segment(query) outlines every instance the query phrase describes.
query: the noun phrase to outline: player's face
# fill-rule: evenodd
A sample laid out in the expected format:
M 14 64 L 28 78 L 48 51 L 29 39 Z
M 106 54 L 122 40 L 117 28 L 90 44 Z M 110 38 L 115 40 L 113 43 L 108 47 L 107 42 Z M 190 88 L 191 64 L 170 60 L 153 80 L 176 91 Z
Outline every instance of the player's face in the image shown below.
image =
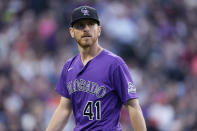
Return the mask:
M 101 30 L 101 26 L 98 26 L 97 22 L 96 24 L 96 21 L 89 19 L 85 19 L 81 20 L 75 23 L 71 29 L 70 27 L 70 33 L 73 39 L 74 37 L 77 42 L 81 47 L 88 47 L 92 45 L 97 42 L 98 38 L 100 35 Z

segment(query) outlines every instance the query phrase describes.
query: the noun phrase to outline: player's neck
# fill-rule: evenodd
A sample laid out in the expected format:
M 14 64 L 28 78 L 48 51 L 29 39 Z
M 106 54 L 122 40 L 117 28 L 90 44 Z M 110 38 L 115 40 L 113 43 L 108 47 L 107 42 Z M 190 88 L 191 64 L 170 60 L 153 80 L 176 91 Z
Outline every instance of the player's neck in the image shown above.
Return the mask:
M 89 47 L 84 48 L 79 46 L 78 46 L 81 58 L 81 60 L 84 66 L 85 65 L 89 62 L 87 61 L 89 61 L 95 57 L 102 51 L 102 47 L 97 43 L 98 44 L 95 44 Z

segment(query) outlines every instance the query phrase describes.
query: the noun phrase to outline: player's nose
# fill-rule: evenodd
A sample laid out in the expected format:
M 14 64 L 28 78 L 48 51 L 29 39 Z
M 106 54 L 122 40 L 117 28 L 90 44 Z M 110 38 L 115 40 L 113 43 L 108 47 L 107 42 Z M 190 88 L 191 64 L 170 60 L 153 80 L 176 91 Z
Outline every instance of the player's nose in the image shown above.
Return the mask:
M 89 31 L 89 29 L 90 29 L 88 24 L 85 24 L 84 27 L 84 31 Z

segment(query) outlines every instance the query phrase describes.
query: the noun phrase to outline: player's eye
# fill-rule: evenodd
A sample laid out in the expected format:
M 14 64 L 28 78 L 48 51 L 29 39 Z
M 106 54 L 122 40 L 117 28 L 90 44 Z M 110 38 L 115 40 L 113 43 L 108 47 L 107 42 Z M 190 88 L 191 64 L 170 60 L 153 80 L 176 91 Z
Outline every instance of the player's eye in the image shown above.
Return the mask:
M 91 21 L 89 23 L 88 21 L 88 26 L 92 26 L 96 23 L 92 21 Z
M 77 30 L 81 30 L 85 28 L 86 26 L 86 25 L 90 27 L 91 27 L 97 23 L 94 21 L 88 21 L 86 22 L 79 22 L 75 24 L 74 23 L 74 28 L 79 29 Z
M 76 23 L 74 26 L 74 28 L 79 29 L 84 29 L 85 28 L 85 24 L 81 23 Z

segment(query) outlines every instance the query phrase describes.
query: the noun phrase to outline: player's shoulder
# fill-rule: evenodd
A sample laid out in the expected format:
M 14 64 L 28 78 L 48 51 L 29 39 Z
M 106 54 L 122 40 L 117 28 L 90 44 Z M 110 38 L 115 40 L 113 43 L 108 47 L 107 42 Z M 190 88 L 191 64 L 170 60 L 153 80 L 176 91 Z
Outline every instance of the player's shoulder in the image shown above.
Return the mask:
M 108 50 L 104 49 L 106 60 L 107 58 L 109 62 L 114 65 L 120 65 L 125 64 L 125 62 L 121 57 L 114 53 Z
M 65 63 L 66 64 L 72 63 L 76 58 L 77 56 L 78 55 L 74 56 L 68 59 Z
M 79 54 L 78 54 L 75 56 L 70 58 L 65 62 L 64 67 L 65 68 L 67 68 L 68 69 L 75 60 Z

